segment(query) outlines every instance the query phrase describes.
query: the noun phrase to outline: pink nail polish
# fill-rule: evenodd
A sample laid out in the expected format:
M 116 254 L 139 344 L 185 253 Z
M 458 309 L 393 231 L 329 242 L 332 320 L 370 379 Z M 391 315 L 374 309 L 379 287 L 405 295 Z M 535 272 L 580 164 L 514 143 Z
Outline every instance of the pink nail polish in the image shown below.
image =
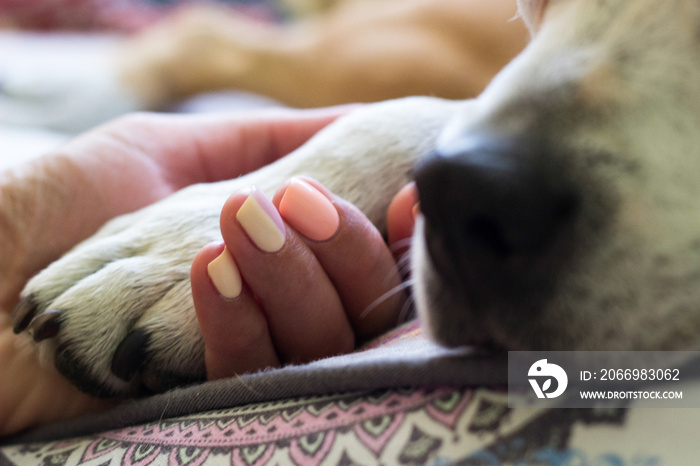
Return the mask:
M 298 178 L 292 178 L 280 202 L 279 212 L 289 225 L 303 235 L 314 241 L 324 241 L 330 239 L 338 230 L 340 221 L 338 211 L 328 198 L 310 184 Z
M 257 189 L 253 189 L 246 200 L 239 209 L 236 215 L 237 219 L 249 237 L 257 247 L 266 252 L 271 253 L 279 251 L 283 246 L 286 240 L 286 232 L 283 220 L 273 204 L 262 192 Z

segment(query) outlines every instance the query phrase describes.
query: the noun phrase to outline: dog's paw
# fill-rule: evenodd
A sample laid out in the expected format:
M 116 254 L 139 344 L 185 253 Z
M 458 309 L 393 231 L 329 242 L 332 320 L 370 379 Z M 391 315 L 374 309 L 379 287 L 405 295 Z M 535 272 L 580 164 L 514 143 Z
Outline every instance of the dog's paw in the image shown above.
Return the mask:
M 202 187 L 194 187 L 139 212 L 118 218 L 108 224 L 94 237 L 83 243 L 28 282 L 13 317 L 15 332 L 28 331 L 60 371 L 84 391 L 103 396 L 137 393 L 143 391 L 157 391 L 205 379 L 204 349 L 191 297 L 189 275 L 192 259 L 203 245 L 220 238 L 218 223 L 220 202 L 199 203 L 191 193 Z
M 0 50 L 3 44 L 16 53 L 0 53 L 0 109 L 0 123 L 25 126 L 42 127 L 70 133 L 80 132 L 115 117 L 142 107 L 135 94 L 121 82 L 117 69 L 115 44 L 107 41 L 98 41 L 89 47 L 61 36 L 48 38 L 30 35 L 17 35 L 10 44 L 8 38 L 0 35 Z M 88 43 L 92 39 L 83 39 Z

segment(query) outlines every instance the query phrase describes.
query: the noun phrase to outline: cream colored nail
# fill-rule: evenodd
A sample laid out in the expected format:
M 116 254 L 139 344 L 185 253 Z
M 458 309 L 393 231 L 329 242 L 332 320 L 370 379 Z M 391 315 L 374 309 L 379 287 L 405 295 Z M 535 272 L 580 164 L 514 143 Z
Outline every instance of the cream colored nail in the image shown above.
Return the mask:
M 233 258 L 227 248 L 225 247 L 222 253 L 215 259 L 208 264 L 207 269 L 210 278 L 218 292 L 224 297 L 230 299 L 238 297 L 242 291 L 242 281 L 240 273 Z
M 279 251 L 283 246 L 286 240 L 286 233 L 283 221 L 274 205 L 261 191 L 254 189 L 237 212 L 236 217 L 239 222 L 251 240 L 255 243 L 257 247 L 266 252 L 271 253 Z

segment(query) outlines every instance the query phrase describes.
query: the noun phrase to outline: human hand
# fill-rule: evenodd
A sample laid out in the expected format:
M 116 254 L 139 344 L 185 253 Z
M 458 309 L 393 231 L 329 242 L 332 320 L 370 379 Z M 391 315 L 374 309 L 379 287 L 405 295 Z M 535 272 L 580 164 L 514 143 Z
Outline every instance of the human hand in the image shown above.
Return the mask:
M 218 379 L 288 363 L 300 363 L 352 351 L 357 340 L 364 340 L 397 325 L 406 300 L 399 271 L 392 253 L 379 232 L 355 206 L 335 196 L 314 180 L 295 178 L 279 189 L 271 202 L 255 189 L 232 194 L 221 212 L 221 228 L 225 244 L 211 244 L 203 248 L 194 260 L 191 274 L 194 302 L 206 345 L 205 359 L 209 379 Z M 414 185 L 409 185 L 396 196 L 389 209 L 388 222 L 390 243 L 398 246 L 412 234 L 416 198 Z
M 0 288 L 0 435 L 6 435 L 35 424 L 69 418 L 88 411 L 102 408 L 106 405 L 80 393 L 51 367 L 41 366 L 34 351 L 12 332 L 9 312 L 18 301 L 19 292 L 30 277 L 76 244 L 90 235 L 109 219 L 152 203 L 190 184 L 232 178 L 260 167 L 295 149 L 322 127 L 346 112 L 348 107 L 304 112 L 285 110 L 267 111 L 251 115 L 185 116 L 140 115 L 126 117 L 80 136 L 55 153 L 0 173 Z

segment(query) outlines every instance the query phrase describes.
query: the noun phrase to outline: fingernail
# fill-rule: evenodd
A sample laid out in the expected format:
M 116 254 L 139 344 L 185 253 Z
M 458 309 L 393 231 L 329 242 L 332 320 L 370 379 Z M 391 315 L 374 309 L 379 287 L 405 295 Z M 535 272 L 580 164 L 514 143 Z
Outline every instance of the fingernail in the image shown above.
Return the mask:
M 242 288 L 242 281 L 239 270 L 226 246 L 222 253 L 215 259 L 208 264 L 207 268 L 208 274 L 218 292 L 224 297 L 230 299 L 236 298 L 241 294 Z
M 421 204 L 417 203 L 413 206 L 412 211 L 412 217 L 414 221 L 415 222 L 420 212 L 420 205 Z
M 324 241 L 332 237 L 339 228 L 340 221 L 338 212 L 330 200 L 310 184 L 298 178 L 292 178 L 280 202 L 279 212 L 292 228 L 313 241 Z
M 249 237 L 257 247 L 266 252 L 271 253 L 279 251 L 284 244 L 286 239 L 284 223 L 272 202 L 259 190 L 253 189 L 251 193 L 235 215 L 237 219 Z

